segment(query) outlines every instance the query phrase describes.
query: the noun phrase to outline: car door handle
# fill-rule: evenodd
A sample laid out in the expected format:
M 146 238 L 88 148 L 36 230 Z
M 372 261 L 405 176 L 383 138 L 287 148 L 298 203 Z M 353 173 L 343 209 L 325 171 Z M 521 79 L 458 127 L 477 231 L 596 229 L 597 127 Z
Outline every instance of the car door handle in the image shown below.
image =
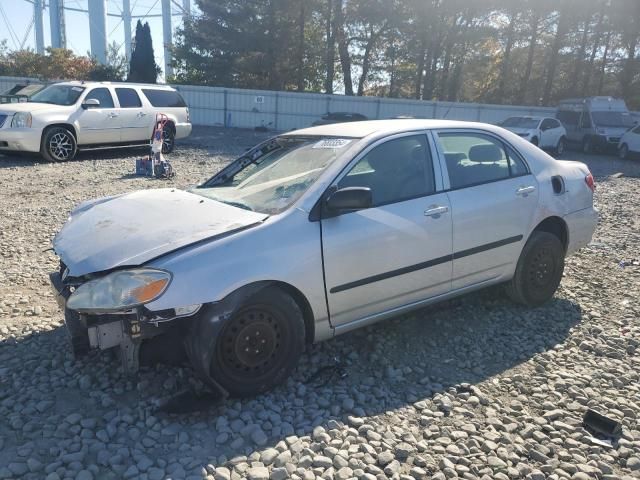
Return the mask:
M 526 196 L 531 193 L 535 192 L 536 188 L 535 186 L 522 186 L 516 190 L 516 195 L 522 196 Z
M 136 115 L 141 118 L 147 115 L 147 114 L 143 112 L 140 112 Z
M 111 118 L 115 118 L 119 116 L 117 113 L 113 112 L 112 112 L 107 115 Z
M 432 206 L 425 210 L 423 215 L 434 218 L 439 218 L 439 216 L 443 214 L 448 212 L 449 210 L 448 206 Z

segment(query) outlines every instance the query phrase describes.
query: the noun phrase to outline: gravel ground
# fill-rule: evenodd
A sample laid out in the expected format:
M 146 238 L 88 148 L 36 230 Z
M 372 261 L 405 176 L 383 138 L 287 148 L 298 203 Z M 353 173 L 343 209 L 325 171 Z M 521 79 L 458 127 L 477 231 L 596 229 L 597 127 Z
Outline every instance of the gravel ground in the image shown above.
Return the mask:
M 485 479 L 640 478 L 640 339 L 638 295 L 640 291 L 640 163 L 567 152 L 566 158 L 586 161 L 598 178 L 597 203 L 602 218 L 593 243 L 568 260 L 564 281 L 553 302 L 531 311 L 511 304 L 495 288 L 382 323 L 309 348 L 294 376 L 283 386 L 262 397 L 240 401 L 232 400 L 190 414 L 170 415 L 158 410 L 160 403 L 197 382 L 188 368 L 163 366 L 145 367 L 135 379 L 125 377 L 114 359 L 106 353 L 93 353 L 80 364 L 72 359 L 61 317 L 48 286 L 47 273 L 56 268 L 56 256 L 44 251 L 74 205 L 89 198 L 167 184 L 162 181 L 133 177 L 135 151 L 81 155 L 76 162 L 49 165 L 30 158 L 0 157 L 0 478 L 57 479 L 285 479 L 480 478 Z M 184 187 L 206 178 L 265 134 L 200 128 L 171 158 L 179 175 L 169 184 Z M 622 421 L 623 435 L 610 446 L 597 441 L 581 426 L 581 417 L 589 406 Z M 341 369 L 321 369 L 339 360 Z

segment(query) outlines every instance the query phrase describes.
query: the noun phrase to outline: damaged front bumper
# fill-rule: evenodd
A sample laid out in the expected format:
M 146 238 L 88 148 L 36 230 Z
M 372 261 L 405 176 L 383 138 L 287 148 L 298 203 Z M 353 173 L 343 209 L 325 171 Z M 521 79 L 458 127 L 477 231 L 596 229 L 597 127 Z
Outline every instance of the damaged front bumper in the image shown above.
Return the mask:
M 74 290 L 74 286 L 66 283 L 59 272 L 54 272 L 49 275 L 54 296 L 59 306 L 64 313 L 65 324 L 70 337 L 72 349 L 75 357 L 80 358 L 92 349 L 106 350 L 112 348 L 119 348 L 122 365 L 125 372 L 132 373 L 137 371 L 139 367 L 139 352 L 142 341 L 156 337 L 168 331 L 173 328 L 175 319 L 191 316 L 197 312 L 199 306 L 195 306 L 181 313 L 175 310 L 160 312 L 149 312 L 143 307 L 121 313 L 97 314 L 84 314 L 67 308 L 67 302 Z

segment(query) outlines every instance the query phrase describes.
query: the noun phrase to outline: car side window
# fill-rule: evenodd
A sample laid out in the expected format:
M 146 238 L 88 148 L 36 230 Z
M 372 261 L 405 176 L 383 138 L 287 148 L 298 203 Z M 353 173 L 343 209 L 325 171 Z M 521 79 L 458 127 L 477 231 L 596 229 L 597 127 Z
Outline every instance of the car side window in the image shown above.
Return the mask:
M 440 132 L 438 136 L 443 150 L 449 176 L 451 190 L 500 180 L 515 176 L 528 174 L 528 169 L 518 154 L 498 140 L 486 135 L 474 133 L 452 133 Z
M 134 89 L 128 88 L 116 88 L 116 94 L 118 98 L 121 108 L 138 108 L 142 106 L 141 101 L 137 93 Z
M 372 189 L 373 207 L 428 195 L 435 192 L 435 179 L 432 159 L 428 143 L 425 135 L 413 135 L 390 140 L 375 147 L 362 157 L 356 164 L 338 183 L 338 188 L 353 187 L 366 187 Z
M 105 88 L 95 88 L 89 92 L 85 98 L 85 100 L 92 99 L 97 99 L 100 103 L 100 108 L 114 108 L 113 98 L 109 89 Z
M 559 121 L 554 119 L 550 119 L 551 123 L 551 128 L 560 128 L 561 126 L 560 122 Z
M 640 134 L 640 126 L 636 127 L 633 131 L 633 133 L 638 134 Z
M 555 122 L 553 120 L 549 119 L 544 119 L 542 122 L 541 126 L 541 130 L 548 130 L 554 128 L 556 128 Z

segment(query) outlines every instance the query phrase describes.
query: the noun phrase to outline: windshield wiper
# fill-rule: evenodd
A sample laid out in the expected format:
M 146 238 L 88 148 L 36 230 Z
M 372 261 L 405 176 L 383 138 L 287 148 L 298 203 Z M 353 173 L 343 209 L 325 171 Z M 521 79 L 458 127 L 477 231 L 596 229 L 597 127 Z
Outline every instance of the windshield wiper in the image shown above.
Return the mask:
M 247 205 L 240 202 L 224 200 L 216 199 L 217 200 L 228 205 L 243 209 L 245 210 L 254 211 L 251 207 Z

